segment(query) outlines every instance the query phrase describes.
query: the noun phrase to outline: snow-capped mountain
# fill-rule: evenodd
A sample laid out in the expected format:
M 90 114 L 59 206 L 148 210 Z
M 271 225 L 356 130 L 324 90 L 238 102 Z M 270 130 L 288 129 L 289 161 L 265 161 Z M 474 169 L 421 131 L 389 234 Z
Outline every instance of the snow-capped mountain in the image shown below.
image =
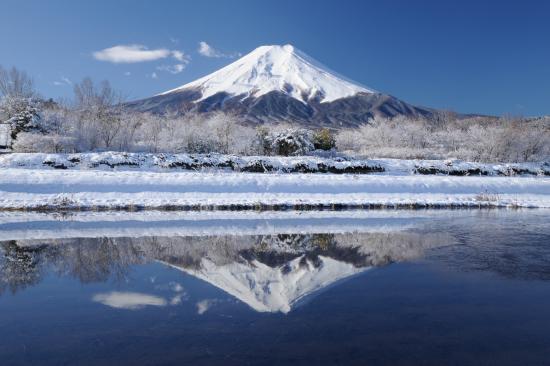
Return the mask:
M 362 93 L 372 94 L 374 91 L 345 80 L 331 73 L 306 55 L 290 45 L 282 46 L 261 46 L 235 62 L 211 74 L 197 80 L 161 94 L 162 95 L 189 89 L 200 89 L 202 96 L 196 101 L 201 101 L 220 93 L 226 93 L 232 96 L 239 96 L 243 99 L 252 97 L 257 98 L 274 91 L 283 93 L 306 104 L 310 99 L 317 98 L 322 103 L 330 102 Z
M 403 114 L 411 116 L 428 115 L 430 110 L 413 106 L 390 96 L 350 81 L 334 73 L 291 45 L 272 45 L 259 47 L 236 61 L 211 74 L 179 87 L 149 98 L 129 103 L 128 106 L 137 110 L 156 113 L 173 112 L 185 113 L 190 111 L 205 112 L 220 110 L 236 114 L 253 123 L 288 121 L 314 125 L 345 126 L 362 124 L 375 115 L 392 116 Z

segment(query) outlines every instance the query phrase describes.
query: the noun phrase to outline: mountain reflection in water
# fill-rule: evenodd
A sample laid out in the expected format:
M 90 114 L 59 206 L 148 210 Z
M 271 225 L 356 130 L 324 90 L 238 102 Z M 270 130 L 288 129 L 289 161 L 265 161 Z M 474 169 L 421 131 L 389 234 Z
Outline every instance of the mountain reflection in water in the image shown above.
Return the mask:
M 330 285 L 371 268 L 420 257 L 426 249 L 450 243 L 451 239 L 447 234 L 391 233 L 319 234 L 291 234 L 244 236 L 167 237 L 111 238 L 79 238 L 75 239 L 7 241 L 0 244 L 2 256 L 0 262 L 0 293 L 7 291 L 15 292 L 29 286 L 37 284 L 48 270 L 60 275 L 73 277 L 84 283 L 99 282 L 111 279 L 123 280 L 126 276 L 130 266 L 155 261 L 171 266 L 207 282 L 217 287 L 261 312 L 287 312 L 302 299 Z

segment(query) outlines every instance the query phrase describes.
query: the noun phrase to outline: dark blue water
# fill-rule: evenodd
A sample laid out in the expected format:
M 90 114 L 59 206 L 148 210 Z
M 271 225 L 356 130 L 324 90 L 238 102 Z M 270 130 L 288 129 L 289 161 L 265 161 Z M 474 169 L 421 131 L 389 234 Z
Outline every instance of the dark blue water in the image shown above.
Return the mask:
M 550 360 L 550 216 L 545 213 L 517 212 L 474 214 L 468 211 L 428 220 L 403 230 L 373 231 L 350 234 L 325 232 L 294 234 L 276 233 L 241 236 L 229 233 L 215 236 L 129 236 L 5 240 L 0 243 L 0 365 L 280 365 L 548 365 Z

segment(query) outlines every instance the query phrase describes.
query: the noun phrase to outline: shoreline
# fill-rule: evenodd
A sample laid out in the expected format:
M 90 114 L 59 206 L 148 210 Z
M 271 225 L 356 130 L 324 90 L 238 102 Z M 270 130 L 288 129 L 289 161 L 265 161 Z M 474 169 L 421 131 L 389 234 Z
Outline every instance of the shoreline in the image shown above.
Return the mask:
M 225 212 L 229 211 L 234 212 L 266 212 L 289 211 L 305 212 L 312 211 L 345 211 L 368 210 L 447 210 L 445 209 L 458 210 L 507 209 L 522 210 L 530 210 L 547 209 L 547 207 L 525 206 L 520 206 L 500 204 L 493 204 L 489 203 L 485 204 L 466 203 L 460 204 L 455 203 L 445 204 L 417 204 L 395 204 L 391 205 L 379 204 L 332 205 L 298 205 L 294 206 L 286 205 L 234 205 L 230 206 L 226 205 L 201 205 L 197 205 L 193 206 L 189 205 L 181 206 L 172 205 L 166 206 L 137 206 L 133 205 L 119 206 L 99 206 L 87 207 L 83 206 L 75 207 L 53 206 L 27 207 L 0 207 L 0 212 L 23 212 L 56 213 L 89 212 L 136 212 L 151 211 L 172 212 L 176 211 L 183 212 L 214 212 L 216 211 Z

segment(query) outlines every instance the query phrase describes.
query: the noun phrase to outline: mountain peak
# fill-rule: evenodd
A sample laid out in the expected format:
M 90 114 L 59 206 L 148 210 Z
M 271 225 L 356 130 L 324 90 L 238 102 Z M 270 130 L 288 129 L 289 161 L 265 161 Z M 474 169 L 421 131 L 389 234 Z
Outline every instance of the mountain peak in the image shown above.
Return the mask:
M 217 111 L 233 114 L 252 124 L 286 122 L 302 124 L 312 127 L 329 126 L 335 128 L 363 125 L 376 116 L 391 118 L 400 115 L 416 118 L 432 115 L 435 110 L 414 106 L 389 95 L 378 92 L 342 77 L 321 64 L 290 44 L 283 45 L 263 45 L 215 72 L 187 84 L 152 97 L 128 103 L 127 107 L 137 111 L 163 114 L 168 112 L 182 115 L 188 113 L 207 113 Z
M 321 103 L 328 102 L 362 93 L 375 93 L 372 90 L 347 80 L 328 69 L 290 44 L 284 45 L 271 45 L 261 46 L 234 62 L 219 70 L 195 81 L 161 94 L 161 95 L 188 90 L 197 90 L 201 92 L 201 97 L 198 101 L 206 99 L 219 93 L 226 93 L 233 96 L 241 96 L 243 100 L 252 97 L 258 97 L 274 91 L 283 93 L 304 103 L 313 98 L 317 98 Z
M 289 44 L 284 44 L 286 45 L 263 45 L 256 48 L 255 50 L 261 50 L 259 49 L 266 50 L 281 50 L 285 52 L 291 53 L 294 52 L 295 48 L 293 45 Z

